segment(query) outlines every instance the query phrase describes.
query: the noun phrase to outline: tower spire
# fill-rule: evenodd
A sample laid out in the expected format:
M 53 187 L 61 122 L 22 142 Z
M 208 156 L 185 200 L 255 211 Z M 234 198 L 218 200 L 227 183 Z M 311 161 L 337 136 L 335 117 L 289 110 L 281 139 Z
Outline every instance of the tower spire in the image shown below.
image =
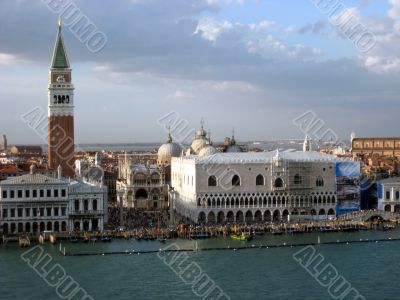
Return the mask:
M 62 20 L 60 17 L 58 20 L 58 29 L 55 46 L 54 48 L 51 67 L 53 69 L 69 69 L 70 67 L 69 61 L 67 55 L 66 49 L 64 43 L 62 32 Z

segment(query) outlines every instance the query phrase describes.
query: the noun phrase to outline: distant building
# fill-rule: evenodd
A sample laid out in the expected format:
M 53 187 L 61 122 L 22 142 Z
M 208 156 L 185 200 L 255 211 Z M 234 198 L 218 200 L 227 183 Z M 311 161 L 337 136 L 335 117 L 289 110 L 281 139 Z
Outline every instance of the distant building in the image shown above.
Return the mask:
M 393 178 L 389 178 L 378 182 L 378 209 L 383 210 L 389 212 L 393 212 L 400 213 L 400 177 L 395 177 Z
M 2 151 L 6 151 L 7 149 L 7 140 L 6 135 L 2 135 L 0 138 L 0 150 Z
M 12 146 L 10 152 L 14 155 L 24 155 L 41 156 L 43 153 L 41 146 L 23 145 L 14 145 L 16 146 Z
M 353 136 L 351 143 L 351 152 L 354 157 L 361 156 L 380 156 L 393 157 L 400 158 L 400 137 L 384 138 L 386 137 L 362 138 L 357 138 Z

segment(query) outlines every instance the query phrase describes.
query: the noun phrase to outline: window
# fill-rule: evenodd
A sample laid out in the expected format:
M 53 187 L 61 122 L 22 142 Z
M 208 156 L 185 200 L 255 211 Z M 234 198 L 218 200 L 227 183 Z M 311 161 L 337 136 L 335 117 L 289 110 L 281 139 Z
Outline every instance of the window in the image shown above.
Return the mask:
M 26 208 L 25 211 L 25 215 L 26 217 L 30 217 L 30 208 Z
M 15 209 L 13 208 L 11 209 L 10 210 L 10 214 L 11 218 L 14 218 L 15 216 Z
M 46 197 L 49 197 L 47 198 L 51 197 L 51 191 L 49 188 L 46 193 Z
M 284 183 L 283 184 L 283 180 L 282 179 L 278 177 L 278 179 L 277 177 L 274 183 L 274 187 L 277 188 L 282 188 Z
M 23 215 L 23 209 L 22 208 L 18 208 L 17 211 L 18 216 L 20 219 Z
M 2 198 L 7 198 L 7 192 L 8 191 L 4 190 L 2 192 Z
M 386 191 L 386 199 L 390 199 L 390 191 Z
M 241 182 L 240 181 L 240 177 L 238 175 L 234 175 L 232 178 L 232 186 L 240 186 Z
M 75 200 L 74 205 L 74 207 L 75 211 L 79 211 L 80 210 L 79 206 L 80 206 L 79 200 Z
M 398 191 L 396 191 L 396 200 L 399 200 L 400 196 L 400 192 Z
M 46 214 L 47 216 L 51 216 L 51 208 L 46 208 Z
M 54 197 L 57 198 L 59 194 L 59 190 L 57 189 L 55 189 L 54 192 Z
M 44 190 L 40 190 L 40 197 L 43 198 L 44 196 Z
M 34 217 L 38 216 L 37 215 L 37 208 L 33 208 L 32 211 L 33 218 Z
M 66 207 L 62 207 L 61 212 L 63 217 L 64 216 L 66 215 Z
M 88 200 L 84 200 L 84 211 L 88 211 Z
M 217 185 L 217 181 L 215 176 L 213 175 L 209 177 L 208 180 L 208 186 L 215 186 Z
M 44 216 L 44 208 L 39 208 L 39 216 L 42 217 Z
M 257 186 L 261 186 L 264 185 L 264 176 L 260 174 L 256 177 L 256 184 Z
M 59 209 L 60 208 L 56 207 L 54 209 L 54 216 L 59 216 Z
M 63 189 L 61 191 L 61 197 L 66 197 L 66 191 L 67 190 Z
M 3 215 L 2 213 L 3 217 L 3 218 L 7 218 L 8 216 L 8 210 L 7 209 L 3 209 Z
M 298 174 L 297 173 L 294 177 L 294 184 L 298 185 L 301 184 L 302 184 L 302 177 Z
M 10 198 L 14 198 L 15 196 L 15 192 L 16 191 L 12 190 L 10 192 Z
M 97 201 L 98 200 L 94 199 L 92 204 L 93 206 L 93 210 L 95 210 L 96 212 L 97 208 Z M 157 197 L 156 195 L 155 197 Z M 157 200 L 156 198 L 155 200 Z
M 319 176 L 316 181 L 316 186 L 319 187 L 323 187 L 324 185 L 324 181 L 322 177 L 320 176 Z
M 18 190 L 17 192 L 17 196 L 18 198 L 22 198 L 23 192 L 22 190 Z
M 32 191 L 33 197 L 33 198 L 37 198 L 37 190 L 36 189 Z
M 30 196 L 30 190 L 25 190 L 25 198 L 29 198 Z

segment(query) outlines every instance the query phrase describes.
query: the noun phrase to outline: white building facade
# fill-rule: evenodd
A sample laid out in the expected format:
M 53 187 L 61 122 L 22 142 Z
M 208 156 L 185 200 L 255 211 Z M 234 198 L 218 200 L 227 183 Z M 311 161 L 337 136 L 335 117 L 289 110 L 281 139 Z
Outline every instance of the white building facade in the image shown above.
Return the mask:
M 36 233 L 46 231 L 50 231 L 60 233 L 75 230 L 103 230 L 104 226 L 107 222 L 107 189 L 105 186 L 75 181 L 71 182 L 64 179 L 45 176 L 41 174 L 35 174 L 32 169 L 30 174 L 15 177 L 0 182 L 0 229 L 6 234 L 29 233 Z
M 259 222 L 284 221 L 296 219 L 323 219 L 336 216 L 336 186 L 335 163 L 341 160 L 333 156 L 316 152 L 275 152 L 219 153 L 207 156 L 190 155 L 172 159 L 171 178 L 172 191 L 170 195 L 175 210 L 180 214 L 197 223 L 216 223 L 233 222 L 249 224 Z
M 378 209 L 383 210 L 389 212 L 393 212 L 400 213 L 400 178 L 399 177 L 395 178 L 391 178 L 383 180 L 378 183 Z
M 80 181 L 73 181 L 69 186 L 69 208 L 68 212 L 69 218 L 69 228 L 71 228 L 75 231 L 96 231 L 103 230 L 104 226 L 107 222 L 107 213 L 108 209 L 107 204 L 108 191 L 106 186 Z
M 29 174 L 6 180 L 0 183 L 0 213 L 1 211 L 0 222 L 4 233 L 9 234 L 26 232 L 33 233 L 45 231 L 65 232 L 69 230 L 68 221 L 68 207 L 69 203 L 68 192 L 68 182 L 39 174 Z

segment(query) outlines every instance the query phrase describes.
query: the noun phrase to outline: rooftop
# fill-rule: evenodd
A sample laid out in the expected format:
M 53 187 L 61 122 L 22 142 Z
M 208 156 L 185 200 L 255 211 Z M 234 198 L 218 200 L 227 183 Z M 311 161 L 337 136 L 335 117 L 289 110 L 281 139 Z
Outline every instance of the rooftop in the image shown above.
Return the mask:
M 209 163 L 216 164 L 232 164 L 255 163 L 270 163 L 274 158 L 277 159 L 302 162 L 340 162 L 346 160 L 332 155 L 317 152 L 309 151 L 304 152 L 302 151 L 286 151 L 282 152 L 276 151 L 272 151 L 268 152 L 246 152 L 242 153 L 238 152 L 232 153 L 217 153 L 210 156 L 202 156 L 192 155 L 181 158 L 187 160 L 194 160 L 196 164 L 205 164 Z
M 57 179 L 52 177 L 45 176 L 40 174 L 27 174 L 20 176 L 5 180 L 1 182 L 0 181 L 0 186 L 3 185 L 12 185 L 31 184 L 67 184 L 67 182 L 62 180 Z

